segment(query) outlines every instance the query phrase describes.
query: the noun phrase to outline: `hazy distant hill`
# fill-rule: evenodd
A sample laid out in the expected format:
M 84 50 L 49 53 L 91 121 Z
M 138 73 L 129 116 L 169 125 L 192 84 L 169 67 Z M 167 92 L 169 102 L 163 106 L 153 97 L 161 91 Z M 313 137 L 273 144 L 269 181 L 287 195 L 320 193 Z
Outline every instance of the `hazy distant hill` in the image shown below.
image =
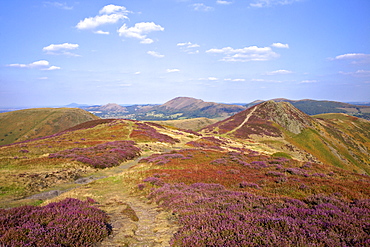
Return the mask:
M 34 108 L 23 110 L 13 111 L 0 114 L 0 145 L 10 144 L 11 143 L 45 136 L 54 134 L 81 123 L 100 118 L 82 109 L 70 108 Z
M 242 139 L 249 139 L 264 143 L 272 148 L 280 150 L 300 159 L 304 159 L 308 161 L 318 161 L 335 165 L 339 167 L 360 172 L 370 172 L 369 153 L 370 155 L 370 121 L 344 114 L 324 114 L 312 117 L 295 108 L 292 104 L 283 101 L 277 102 L 271 100 L 254 106 L 231 117 L 207 127 L 202 131 L 205 133 L 212 133 L 216 135 L 227 136 Z
M 320 101 L 307 99 L 299 100 L 292 100 L 281 98 L 276 99 L 272 99 L 273 101 L 278 102 L 288 102 L 300 110 L 309 115 L 313 115 L 327 113 L 344 113 L 355 116 L 370 120 L 370 106 L 366 105 L 356 105 L 347 103 L 332 101 Z M 253 106 L 262 102 L 264 102 L 260 100 L 255 101 L 250 103 L 245 106 L 249 107 Z

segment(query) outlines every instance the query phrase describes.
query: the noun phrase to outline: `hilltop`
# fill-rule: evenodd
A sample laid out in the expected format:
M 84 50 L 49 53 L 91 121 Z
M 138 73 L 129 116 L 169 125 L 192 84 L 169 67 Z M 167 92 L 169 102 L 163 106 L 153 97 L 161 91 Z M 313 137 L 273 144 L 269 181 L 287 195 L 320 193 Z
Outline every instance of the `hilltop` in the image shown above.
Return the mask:
M 0 113 L 0 145 L 4 145 L 12 143 L 41 137 L 54 134 L 81 123 L 99 118 L 94 115 L 81 109 L 73 108 L 34 108 L 8 112 L 4 113 Z
M 323 114 L 312 117 L 295 108 L 292 104 L 284 101 L 276 102 L 272 100 L 254 106 L 229 118 L 209 126 L 201 131 L 205 133 L 242 139 L 249 139 L 264 143 L 270 147 L 287 153 L 296 158 L 308 161 L 327 163 L 351 170 L 355 170 L 362 173 L 369 173 L 370 171 L 368 156 L 370 148 L 370 137 L 369 135 L 370 125 L 369 121 L 343 114 Z
M 346 103 L 334 101 L 318 100 L 305 99 L 299 100 L 292 100 L 281 98 L 271 99 L 276 102 L 286 102 L 290 103 L 295 107 L 309 115 L 314 115 L 326 113 L 343 113 L 370 120 L 370 105 L 357 105 Z M 261 100 L 257 100 L 245 105 L 249 107 L 265 102 Z

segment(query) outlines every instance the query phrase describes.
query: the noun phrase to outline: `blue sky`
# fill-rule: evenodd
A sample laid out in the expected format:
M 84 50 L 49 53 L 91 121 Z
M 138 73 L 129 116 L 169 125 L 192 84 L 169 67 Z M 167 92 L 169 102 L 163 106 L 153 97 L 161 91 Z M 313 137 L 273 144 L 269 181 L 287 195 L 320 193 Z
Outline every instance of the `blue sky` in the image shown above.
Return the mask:
M 232 103 L 274 98 L 335 100 L 340 101 L 370 101 L 370 1 L 366 0 L 142 0 L 98 0 L 94 1 L 80 0 L 53 1 L 29 0 L 0 1 L 0 107 L 27 106 L 46 106 L 65 105 L 73 102 L 91 104 L 117 103 L 122 104 L 162 103 L 179 96 L 195 97 L 207 101 Z

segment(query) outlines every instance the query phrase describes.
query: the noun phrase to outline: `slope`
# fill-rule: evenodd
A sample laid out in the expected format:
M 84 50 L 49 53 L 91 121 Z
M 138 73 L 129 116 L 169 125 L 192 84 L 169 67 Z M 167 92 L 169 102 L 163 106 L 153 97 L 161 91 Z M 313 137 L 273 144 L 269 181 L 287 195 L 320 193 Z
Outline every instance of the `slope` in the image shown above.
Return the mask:
M 316 117 L 311 117 L 302 112 L 287 102 L 268 101 L 252 107 L 229 118 L 207 127 L 202 130 L 203 133 L 213 134 L 223 136 L 256 141 L 260 143 L 266 144 L 272 148 L 288 154 L 298 159 L 328 164 L 362 173 L 370 174 L 369 153 L 370 148 L 369 144 L 370 140 L 369 132 L 370 128 L 370 122 L 366 120 L 342 114 L 332 115 L 320 115 Z
M 0 145 L 4 145 L 19 141 L 22 141 L 54 134 L 81 123 L 99 118 L 81 109 L 73 108 L 32 108 L 34 109 L 29 109 L 9 112 L 0 114 Z

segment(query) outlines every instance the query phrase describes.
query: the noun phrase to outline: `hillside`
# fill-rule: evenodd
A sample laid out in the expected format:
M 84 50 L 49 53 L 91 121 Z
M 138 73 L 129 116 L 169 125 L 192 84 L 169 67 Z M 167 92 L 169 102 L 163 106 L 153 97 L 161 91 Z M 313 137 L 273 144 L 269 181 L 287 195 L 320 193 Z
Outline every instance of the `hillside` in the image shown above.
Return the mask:
M 299 110 L 289 103 L 284 101 L 276 102 L 271 100 L 254 106 L 229 118 L 204 128 L 202 132 L 242 139 L 249 139 L 264 143 L 271 147 L 303 160 L 327 163 L 343 168 L 363 173 L 370 173 L 369 161 L 370 139 L 369 133 L 370 127 L 370 122 L 359 118 L 349 116 L 344 114 L 340 115 L 327 114 L 311 117 Z
M 17 245 L 40 243 L 47 246 L 48 241 L 66 241 L 64 236 L 68 236 L 68 244 L 78 246 L 351 246 L 366 246 L 370 237 L 368 220 L 370 216 L 369 128 L 369 121 L 342 114 L 327 114 L 311 117 L 285 102 L 268 101 L 255 106 L 197 132 L 141 121 L 117 119 L 102 119 L 85 122 L 48 137 L 0 147 L 0 244 Z
M 271 99 L 276 102 L 286 102 L 290 103 L 295 107 L 309 115 L 314 115 L 326 113 L 343 113 L 370 120 L 370 106 L 366 105 L 356 105 L 347 103 L 332 101 L 322 101 L 306 99 L 298 100 L 292 100 L 281 98 Z M 262 102 L 264 102 L 260 100 L 255 101 L 250 103 L 245 106 L 249 107 L 253 106 Z
M 92 114 L 80 109 L 70 108 L 34 108 L 30 109 L 1 113 L 0 116 L 0 145 L 5 145 L 10 143 L 32 139 L 54 134 L 81 123 L 98 118 Z
M 152 122 L 163 125 L 167 126 L 171 126 L 176 128 L 188 130 L 197 131 L 207 126 L 215 123 L 218 122 L 218 121 L 214 119 L 202 118 L 190 118 L 192 119 L 176 120 L 156 121 L 152 121 Z

